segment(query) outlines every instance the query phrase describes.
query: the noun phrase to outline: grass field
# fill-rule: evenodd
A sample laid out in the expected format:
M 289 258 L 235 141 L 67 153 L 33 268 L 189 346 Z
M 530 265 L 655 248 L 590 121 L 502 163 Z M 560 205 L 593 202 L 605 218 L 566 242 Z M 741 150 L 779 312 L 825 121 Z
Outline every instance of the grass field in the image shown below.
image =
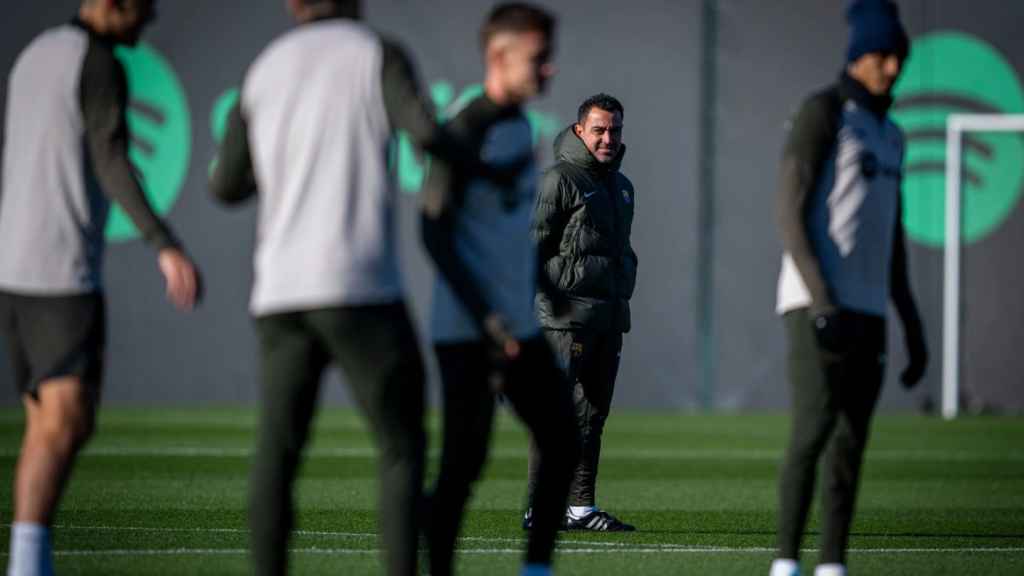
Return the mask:
M 607 428 L 598 503 L 640 528 L 630 535 L 567 533 L 562 538 L 555 567 L 559 575 L 765 574 L 772 555 L 776 474 L 788 422 L 783 415 L 701 415 L 617 412 Z M 80 461 L 56 522 L 54 541 L 59 574 L 241 574 L 247 571 L 245 516 L 246 473 L 253 432 L 253 412 L 246 410 L 105 410 L 99 432 Z M 920 417 L 883 415 L 876 419 L 852 540 L 849 567 L 852 575 L 1024 574 L 1024 419 L 971 418 L 949 423 Z M 298 489 L 299 529 L 292 542 L 295 574 L 379 574 L 375 533 L 375 467 L 370 443 L 360 420 L 350 411 L 321 412 Z M 519 526 L 524 486 L 526 437 L 513 419 L 502 416 L 497 425 L 491 459 L 465 522 L 459 560 L 461 574 L 516 575 L 524 536 Z M 0 411 L 0 509 L 3 513 L 2 550 L 6 562 L 11 505 L 10 483 L 22 424 L 20 411 Z M 812 518 L 805 544 L 804 573 L 813 573 L 818 521 Z

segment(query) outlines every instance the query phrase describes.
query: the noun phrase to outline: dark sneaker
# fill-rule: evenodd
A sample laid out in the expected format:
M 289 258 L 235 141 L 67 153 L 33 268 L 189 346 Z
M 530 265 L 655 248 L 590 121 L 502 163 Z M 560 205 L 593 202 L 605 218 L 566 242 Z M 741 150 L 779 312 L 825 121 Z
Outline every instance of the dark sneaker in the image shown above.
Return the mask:
M 635 526 L 622 522 L 607 512 L 602 510 L 596 510 L 578 519 L 567 516 L 567 530 L 583 530 L 605 532 L 624 532 L 635 531 Z
M 522 522 L 522 528 L 527 531 L 532 530 L 533 526 L 533 519 L 532 508 L 528 508 L 525 513 Z M 567 530 L 567 521 L 565 517 L 563 517 L 563 522 L 559 525 L 558 530 L 562 531 Z

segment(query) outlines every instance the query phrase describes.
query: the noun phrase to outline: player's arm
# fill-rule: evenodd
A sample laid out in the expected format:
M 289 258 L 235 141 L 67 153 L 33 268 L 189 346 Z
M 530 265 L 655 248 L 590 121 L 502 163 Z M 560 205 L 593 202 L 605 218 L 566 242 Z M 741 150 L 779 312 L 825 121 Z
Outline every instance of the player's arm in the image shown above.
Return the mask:
M 200 296 L 200 278 L 193 264 L 165 224 L 153 211 L 138 181 L 128 155 L 128 135 L 126 115 L 128 98 L 127 83 L 123 68 L 109 50 L 93 46 L 88 51 L 82 68 L 80 84 L 80 98 L 85 130 L 85 141 L 95 175 L 104 193 L 120 206 L 139 230 L 143 239 L 158 250 L 158 265 L 167 283 L 167 295 L 172 302 L 184 310 L 192 308 Z
M 253 196 L 257 190 L 248 137 L 248 129 L 241 110 L 241 100 L 229 112 L 226 131 L 217 160 L 216 166 L 210 180 L 211 191 L 215 198 L 227 204 L 239 203 Z
M 510 357 L 518 355 L 518 344 L 508 331 L 504 319 L 493 310 L 473 273 L 458 256 L 455 243 L 455 230 L 457 213 L 461 206 L 464 192 L 463 181 L 444 160 L 435 159 L 430 166 L 430 172 L 422 194 L 421 233 L 426 250 L 444 279 L 473 319 L 482 333 Z
M 927 363 L 927 350 L 925 342 L 923 326 L 911 291 L 905 242 L 905 232 L 902 220 L 902 206 L 896 219 L 890 275 L 890 295 L 902 323 L 909 360 L 908 366 L 901 375 L 901 380 L 905 387 L 911 387 L 918 383 L 923 376 Z
M 137 179 L 128 154 L 129 137 L 126 119 L 128 97 L 126 77 L 123 68 L 110 51 L 99 47 L 89 47 L 81 72 L 80 95 L 87 147 L 95 174 L 104 193 L 122 207 L 147 243 L 158 249 L 177 247 L 178 243 L 170 231 L 152 209 Z
M 523 164 L 507 167 L 496 167 L 480 161 L 478 153 L 466 139 L 457 137 L 444 125 L 438 123 L 433 112 L 433 107 L 423 93 L 414 67 L 406 52 L 396 43 L 383 41 L 382 81 L 383 97 L 387 114 L 393 129 L 406 132 L 414 144 L 434 157 L 445 161 L 453 171 L 490 179 L 501 185 L 508 185 L 514 182 Z
M 435 156 L 455 165 L 468 162 L 467 157 L 474 156 L 473 152 L 465 146 L 459 144 L 436 120 L 432 112 L 432 107 L 421 90 L 419 81 L 412 62 L 403 48 L 396 43 L 383 41 L 382 79 L 383 97 L 386 111 L 392 127 L 407 133 L 415 145 Z
M 815 317 L 836 311 L 808 236 L 805 217 L 809 199 L 814 190 L 822 166 L 831 150 L 835 136 L 830 129 L 833 120 L 823 98 L 810 99 L 802 106 L 795 119 L 785 145 L 780 168 L 780 178 L 777 200 L 777 219 L 784 248 L 792 259 L 811 296 L 811 315 Z

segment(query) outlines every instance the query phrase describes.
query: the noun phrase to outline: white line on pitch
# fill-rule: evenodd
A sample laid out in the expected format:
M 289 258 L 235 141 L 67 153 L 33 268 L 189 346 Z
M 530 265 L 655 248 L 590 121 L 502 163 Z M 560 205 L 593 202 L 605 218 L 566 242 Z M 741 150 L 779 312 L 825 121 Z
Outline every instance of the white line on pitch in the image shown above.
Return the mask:
M 703 460 L 778 461 L 781 457 L 781 450 L 690 450 L 664 449 L 628 450 L 611 448 L 602 451 L 602 457 L 614 459 L 667 460 Z M 97 445 L 85 449 L 82 456 L 107 457 L 201 457 L 224 458 L 250 458 L 253 452 L 251 448 L 239 447 L 234 448 L 199 446 L 161 446 L 153 447 L 109 446 Z M 963 462 L 997 461 L 1006 462 L 1024 462 L 1024 454 L 967 452 L 959 451 L 923 450 L 869 450 L 866 455 L 868 460 L 884 461 Z M 374 458 L 377 451 L 369 447 L 352 448 L 314 448 L 304 452 L 305 458 Z M 528 452 L 524 449 L 497 449 L 489 454 L 491 458 L 525 458 Z M 10 458 L 18 456 L 17 448 L 2 448 L 0 452 L 0 457 Z M 437 457 L 438 451 L 431 451 L 430 456 Z
M 761 547 L 693 547 L 659 548 L 639 546 L 613 549 L 605 548 L 575 548 L 558 550 L 558 554 L 621 554 L 626 553 L 649 554 L 765 554 L 774 552 L 775 548 Z M 99 550 L 53 550 L 54 556 L 202 556 L 225 555 L 246 555 L 250 552 L 246 549 L 175 548 L 171 549 L 121 549 Z M 850 554 L 909 554 L 962 553 L 1024 553 L 1024 547 L 1010 547 L 998 548 L 972 547 L 970 548 L 896 548 L 874 549 L 849 549 Z M 299 554 L 332 555 L 374 555 L 382 553 L 381 549 L 309 548 L 294 548 L 289 552 Z M 523 550 L 516 548 L 495 548 L 491 549 L 465 549 L 456 551 L 464 555 L 488 555 L 521 554 Z M 804 552 L 813 553 L 816 549 L 805 549 Z
M 213 533 L 248 534 L 250 530 L 238 528 L 192 528 L 117 526 L 54 525 L 56 530 L 139 532 L 162 533 Z M 356 539 L 376 539 L 379 535 L 375 533 L 363 533 L 332 531 L 304 530 L 295 530 L 291 533 L 298 536 L 314 536 Z M 467 536 L 459 538 L 459 541 L 471 542 L 518 543 L 527 543 L 527 538 L 503 537 L 486 537 Z M 569 545 L 613 547 L 632 546 L 628 543 L 616 542 L 587 541 L 559 539 L 559 544 Z M 676 547 L 681 546 L 676 544 L 655 544 L 643 544 L 649 547 Z
M 634 552 L 650 551 L 685 552 L 772 552 L 774 548 L 746 547 L 721 547 L 660 543 L 603 542 L 599 541 L 558 539 L 559 553 L 574 553 L 606 550 L 611 551 Z M 60 530 L 80 530 L 169 533 L 227 533 L 248 534 L 248 529 L 232 528 L 178 528 L 57 525 L 53 528 Z M 849 549 L 849 553 L 936 553 L 959 552 L 999 553 L 1024 552 L 1024 547 L 966 547 L 938 548 L 857 548 Z M 303 536 L 320 536 L 359 539 L 376 539 L 379 534 L 371 533 L 301 530 L 294 530 L 293 534 Z M 460 537 L 460 541 L 468 542 L 517 543 L 526 543 L 528 539 L 508 537 Z M 479 549 L 465 549 L 462 553 L 479 553 Z M 818 549 L 806 548 L 801 550 L 810 553 L 818 552 Z M 315 547 L 296 550 L 322 550 Z M 602 548 L 584 548 L 587 546 L 596 546 Z M 566 545 L 572 548 L 561 548 Z

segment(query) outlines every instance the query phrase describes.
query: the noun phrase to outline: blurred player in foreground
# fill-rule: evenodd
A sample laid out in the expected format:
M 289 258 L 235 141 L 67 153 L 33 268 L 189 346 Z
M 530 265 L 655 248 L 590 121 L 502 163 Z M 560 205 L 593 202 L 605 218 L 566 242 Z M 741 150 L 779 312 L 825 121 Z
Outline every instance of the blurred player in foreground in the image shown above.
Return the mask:
M 105 244 L 104 232 L 111 201 L 121 206 L 146 240 L 157 251 L 157 265 L 166 282 L 168 298 L 180 309 L 191 310 L 198 298 L 200 277 L 166 225 L 154 214 L 136 178 L 128 156 L 127 106 L 128 96 L 125 71 L 112 52 L 117 45 L 134 45 L 155 15 L 155 2 L 148 0 L 86 0 L 72 22 L 43 32 L 20 54 L 10 74 L 0 204 L 0 326 L 26 413 L 26 424 L 14 482 L 15 509 L 8 570 L 9 576 L 52 575 L 49 528 L 76 456 L 93 433 L 102 379 L 106 332 L 102 269 Z
M 779 220 L 785 252 L 778 288 L 778 312 L 783 315 L 789 342 L 789 369 L 792 391 L 792 427 L 779 483 L 778 556 L 771 568 L 771 576 L 792 576 L 799 573 L 798 552 L 814 491 L 818 461 L 824 452 L 821 549 L 816 576 L 844 576 L 847 545 L 861 467 L 873 412 L 883 383 L 886 360 L 886 317 L 890 298 L 902 321 L 910 362 L 901 379 L 908 388 L 922 379 L 927 360 L 922 327 L 910 289 L 901 212 L 901 188 L 904 135 L 888 116 L 892 89 L 908 52 L 908 38 L 899 20 L 897 8 L 890 0 L 855 0 L 848 9 L 851 34 L 846 66 L 838 83 L 806 100 L 796 117 L 786 143 L 780 171 Z
M 423 225 L 424 242 L 439 271 L 433 295 L 431 330 L 442 376 L 444 421 L 441 470 L 429 502 L 425 531 L 430 545 L 431 575 L 451 575 L 454 549 L 465 504 L 486 460 L 497 391 L 504 395 L 531 432 L 539 451 L 538 485 L 534 497 L 534 528 L 528 543 L 523 575 L 549 575 L 555 539 L 565 507 L 571 471 L 578 448 L 569 388 L 539 327 L 534 308 L 538 261 L 530 235 L 530 218 L 536 193 L 537 177 L 530 125 L 521 106 L 541 92 L 554 72 L 551 61 L 554 45 L 555 19 L 544 10 L 527 4 L 511 3 L 494 7 L 481 31 L 485 68 L 484 93 L 453 112 L 449 128 L 478 148 L 481 161 L 497 166 L 519 167 L 520 176 L 504 186 L 476 178 L 461 178 L 441 162 L 433 163 L 425 191 Z
M 233 109 L 211 185 L 214 195 L 227 203 L 241 202 L 258 192 L 259 208 L 254 284 L 250 304 L 259 335 L 262 366 L 262 396 L 257 445 L 250 478 L 250 517 L 252 557 L 256 574 L 281 574 L 287 571 L 287 544 L 293 521 L 292 486 L 313 416 L 322 374 L 331 362 L 339 364 L 369 425 L 379 451 L 380 524 L 388 574 L 406 576 L 416 573 L 418 516 L 422 486 L 425 435 L 423 429 L 424 377 L 420 353 L 404 302 L 396 251 L 394 213 L 397 200 L 387 170 L 387 143 L 396 129 L 405 130 L 417 144 L 461 169 L 480 168 L 467 147 L 461 146 L 434 122 L 406 53 L 359 21 L 361 3 L 356 0 L 288 0 L 288 7 L 300 25 L 273 41 L 255 60 L 245 78 L 238 106 Z

